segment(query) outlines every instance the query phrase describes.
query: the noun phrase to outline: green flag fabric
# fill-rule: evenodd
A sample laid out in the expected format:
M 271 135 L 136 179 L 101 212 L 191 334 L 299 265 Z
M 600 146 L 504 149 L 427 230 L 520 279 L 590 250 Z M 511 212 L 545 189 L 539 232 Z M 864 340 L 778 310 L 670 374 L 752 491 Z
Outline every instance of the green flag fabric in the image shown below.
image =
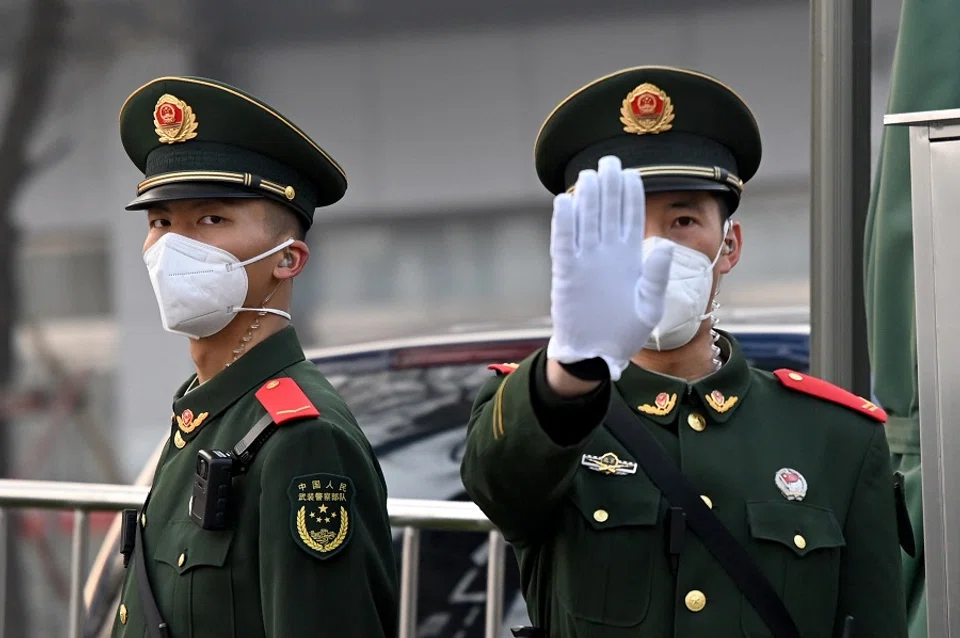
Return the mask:
M 910 638 L 927 638 L 921 497 L 916 336 L 909 152 L 909 130 L 905 127 L 885 127 L 866 226 L 864 263 L 868 337 L 875 398 L 889 414 L 887 432 L 894 468 L 905 475 L 907 501 L 917 543 L 917 557 L 903 556 L 904 578 L 910 626 Z M 890 83 L 887 113 L 893 113 L 960 108 L 960 74 L 957 69 L 960 53 L 960 3 L 956 0 L 904 0 Z

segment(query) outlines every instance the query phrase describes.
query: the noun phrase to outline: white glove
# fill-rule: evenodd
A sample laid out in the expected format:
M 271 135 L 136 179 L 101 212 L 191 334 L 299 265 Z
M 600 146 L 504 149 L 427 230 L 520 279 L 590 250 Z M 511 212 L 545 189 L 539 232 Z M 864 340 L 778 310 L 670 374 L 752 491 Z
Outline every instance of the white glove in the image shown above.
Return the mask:
M 644 257 L 642 248 L 645 232 L 645 193 L 640 175 L 634 170 L 622 170 L 619 157 L 607 156 L 599 160 L 598 171 L 585 170 L 580 173 L 574 193 L 555 196 L 551 237 L 552 276 L 551 305 L 553 332 L 547 347 L 547 356 L 564 364 L 600 357 L 606 362 L 612 380 L 618 380 L 632 357 L 641 350 L 663 314 L 665 291 L 669 277 L 673 246 L 667 243 Z

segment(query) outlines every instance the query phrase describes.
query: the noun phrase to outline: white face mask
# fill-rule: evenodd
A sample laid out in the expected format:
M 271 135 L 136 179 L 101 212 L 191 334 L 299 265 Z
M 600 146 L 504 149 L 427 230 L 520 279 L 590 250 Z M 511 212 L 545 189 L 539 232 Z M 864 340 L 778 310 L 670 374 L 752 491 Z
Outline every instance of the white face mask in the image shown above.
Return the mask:
M 267 308 L 242 308 L 248 292 L 248 280 L 244 266 L 261 260 L 292 244 L 295 239 L 290 239 L 276 247 L 253 258 L 242 262 L 229 252 L 175 233 L 166 233 L 143 256 L 158 303 L 164 330 L 196 339 L 207 337 L 225 328 L 239 311 L 267 312 L 290 319 L 290 315 L 284 311 Z
M 665 243 L 674 243 L 674 250 L 669 279 L 666 290 L 664 314 L 647 341 L 645 348 L 659 351 L 676 349 L 690 342 L 696 334 L 704 320 L 711 317 L 712 313 L 704 313 L 713 295 L 713 269 L 719 258 L 723 247 L 723 241 L 712 262 L 701 252 L 675 243 L 663 237 L 655 236 L 644 239 L 643 244 L 644 256 L 649 255 L 658 246 Z M 723 235 L 726 239 L 729 221 L 724 224 Z

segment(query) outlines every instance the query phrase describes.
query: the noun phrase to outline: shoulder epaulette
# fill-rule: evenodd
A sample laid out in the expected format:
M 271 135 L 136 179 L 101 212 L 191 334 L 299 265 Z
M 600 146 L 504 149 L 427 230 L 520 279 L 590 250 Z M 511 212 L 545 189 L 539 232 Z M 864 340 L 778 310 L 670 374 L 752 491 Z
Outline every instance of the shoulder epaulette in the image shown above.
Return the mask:
M 278 426 L 294 420 L 319 417 L 320 413 L 299 386 L 292 378 L 285 377 L 272 380 L 263 385 L 255 394 L 256 398 L 271 416 Z
M 488 366 L 488 370 L 493 370 L 497 372 L 502 375 L 506 375 L 512 372 L 518 368 L 518 364 L 514 363 L 502 363 L 498 364 L 492 364 Z
M 773 373 L 785 387 L 800 392 L 838 404 L 861 413 L 881 423 L 885 423 L 888 419 L 885 411 L 874 403 L 822 379 L 802 374 L 789 369 L 778 369 Z

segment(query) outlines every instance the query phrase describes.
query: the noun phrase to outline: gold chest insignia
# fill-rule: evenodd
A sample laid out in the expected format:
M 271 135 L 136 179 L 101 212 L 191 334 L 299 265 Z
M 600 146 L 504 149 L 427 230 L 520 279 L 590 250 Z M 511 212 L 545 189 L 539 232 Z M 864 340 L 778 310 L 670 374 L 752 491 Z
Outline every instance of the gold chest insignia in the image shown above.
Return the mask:
M 351 518 L 353 511 L 353 483 L 348 477 L 334 474 L 314 474 L 294 478 L 288 491 L 291 502 L 291 532 L 296 545 L 315 558 L 326 559 L 338 553 L 350 539 L 352 532 Z
M 660 133 L 671 129 L 673 120 L 675 116 L 671 99 L 665 92 L 655 85 L 648 83 L 644 83 L 633 90 L 623 100 L 620 113 L 620 120 L 624 125 L 624 132 L 640 135 Z
M 719 413 L 723 413 L 731 409 L 738 401 L 738 396 L 725 397 L 719 390 L 715 390 L 706 395 L 705 399 L 709 406 L 715 411 Z
M 197 137 L 198 122 L 191 107 L 183 101 L 170 94 L 165 94 L 159 98 L 154 111 L 154 122 L 155 130 L 161 143 L 168 144 L 183 142 Z
M 609 452 L 600 456 L 596 456 L 585 454 L 582 457 L 582 465 L 590 469 L 604 474 L 613 475 L 624 475 L 635 474 L 637 470 L 637 463 L 630 461 L 620 460 L 616 454 Z
M 656 397 L 653 405 L 647 404 L 640 405 L 637 409 L 642 413 L 658 416 L 664 416 L 670 414 L 676 405 L 677 399 L 677 394 L 668 395 L 666 392 L 662 392 Z

